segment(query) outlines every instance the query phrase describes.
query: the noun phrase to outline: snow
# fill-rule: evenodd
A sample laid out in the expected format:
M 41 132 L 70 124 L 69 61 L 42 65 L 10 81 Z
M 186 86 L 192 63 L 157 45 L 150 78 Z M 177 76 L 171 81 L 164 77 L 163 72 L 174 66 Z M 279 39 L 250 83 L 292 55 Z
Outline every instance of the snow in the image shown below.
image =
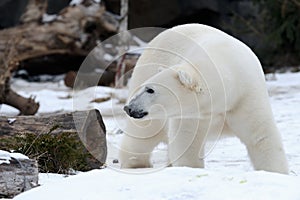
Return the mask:
M 62 174 L 46 173 L 39 173 L 39 184 L 41 185 L 52 184 L 54 185 L 67 177 L 67 176 Z
M 85 199 L 89 200 L 96 199 L 137 200 L 141 199 L 146 200 L 158 199 L 165 200 L 175 200 L 196 199 L 215 200 L 219 199 L 226 200 L 238 199 L 249 200 L 266 200 L 270 199 L 283 200 L 287 199 L 291 200 L 300 198 L 300 190 L 299 192 L 300 179 L 296 177 L 270 173 L 261 171 L 256 172 L 228 173 L 215 172 L 203 169 L 196 169 L 181 167 L 173 167 L 161 170 L 154 173 L 143 173 L 143 169 L 139 170 L 139 174 L 132 174 L 131 171 L 121 173 L 111 169 L 95 170 L 64 179 L 62 181 L 48 184 L 29 191 L 20 195 L 15 198 L 17 200 L 37 200 L 41 199 L 45 200 L 64 199 Z
M 107 87 L 92 87 L 82 90 L 78 91 L 74 91 L 64 85 L 63 81 L 53 82 L 45 82 L 41 83 L 27 82 L 23 80 L 18 79 L 13 81 L 12 89 L 16 91 L 21 95 L 25 97 L 29 97 L 31 96 L 35 97 L 36 101 L 40 103 L 40 107 L 38 111 L 38 114 L 57 112 L 70 112 L 74 110 L 78 110 L 93 109 L 95 108 L 100 110 L 102 115 L 109 116 L 122 112 L 122 106 L 119 102 L 124 100 L 127 94 L 127 90 L 121 89 L 115 89 Z M 0 115 L 14 116 L 18 114 L 17 110 L 7 105 L 3 105 L 0 108 Z M 93 103 L 92 101 L 98 98 L 106 98 L 111 96 L 111 99 L 102 103 Z
M 104 58 L 104 60 L 110 62 L 108 61 L 113 61 L 114 59 L 114 57 L 109 54 L 104 54 L 103 60 Z
M 72 6 L 81 4 L 82 2 L 83 4 L 83 0 L 73 0 L 68 4 Z M 99 4 L 100 2 L 101 4 L 101 0 L 93 0 L 94 2 Z
M 16 120 L 16 118 L 8 118 L 7 120 L 9 124 L 13 124 Z
M 12 152 L 14 153 L 10 153 L 11 158 L 14 158 L 18 160 L 23 160 L 30 159 L 28 157 L 20 153 L 16 153 Z
M 10 164 L 10 160 L 13 158 L 19 160 L 24 160 L 29 159 L 28 157 L 20 153 L 10 153 L 6 151 L 2 150 L 0 150 L 0 165 L 3 164 Z
M 53 21 L 57 19 L 58 15 L 54 14 L 43 14 L 42 21 L 44 23 L 48 23 Z
M 10 153 L 6 151 L 0 150 L 0 164 L 6 163 L 4 164 L 9 164 L 11 159 Z
M 73 0 L 68 4 L 72 6 L 81 4 L 83 1 L 84 0 Z
M 107 168 L 83 173 L 65 178 L 61 175 L 47 174 L 41 174 L 40 182 L 42 186 L 24 193 L 15 198 L 20 200 L 51 199 L 70 199 L 74 200 L 85 199 L 178 199 L 186 200 L 191 199 L 277 199 L 300 199 L 299 181 L 300 170 L 300 73 L 269 74 L 267 84 L 270 96 L 270 100 L 276 121 L 282 136 L 290 168 L 290 175 L 285 175 L 253 170 L 244 145 L 236 138 L 226 138 L 217 142 L 206 156 L 206 169 L 178 168 L 163 168 L 166 161 L 167 150 L 165 145 L 161 144 L 155 149 L 152 160 L 156 169 L 142 169 L 130 170 L 126 172 L 120 171 L 118 163 L 112 161 L 118 158 L 117 154 L 121 135 L 118 129 L 124 125 L 122 108 L 127 94 L 126 88 L 122 90 L 105 87 L 93 87 L 78 91 L 65 87 L 62 81 L 39 83 L 29 83 L 20 79 L 13 80 L 12 88 L 24 96 L 34 95 L 40 103 L 39 115 L 50 112 L 64 112 L 83 109 L 99 109 L 103 117 L 107 129 L 108 151 Z M 0 110 L 1 115 L 15 116 L 18 112 L 9 106 L 3 105 Z M 91 102 L 97 98 L 106 98 L 111 97 L 108 101 L 100 103 Z

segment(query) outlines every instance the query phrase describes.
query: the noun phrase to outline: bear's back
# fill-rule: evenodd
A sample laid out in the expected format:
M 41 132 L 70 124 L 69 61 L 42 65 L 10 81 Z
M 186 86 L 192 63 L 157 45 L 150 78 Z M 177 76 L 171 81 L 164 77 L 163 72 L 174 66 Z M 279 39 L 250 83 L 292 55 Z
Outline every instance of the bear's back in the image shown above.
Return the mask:
M 193 64 L 197 69 L 206 79 L 209 85 L 217 85 L 214 87 L 219 87 L 218 85 L 222 84 L 228 92 L 234 94 L 246 92 L 244 88 L 255 88 L 264 83 L 264 75 L 259 61 L 250 48 L 243 43 L 231 36 L 215 28 L 206 25 L 196 24 L 184 24 L 168 29 L 157 36 L 150 42 L 139 59 L 135 68 L 132 79 L 135 87 L 140 85 L 146 80 L 158 73 L 161 68 L 168 68 L 186 62 Z M 218 84 L 216 81 L 216 73 L 218 77 L 222 76 Z M 240 87 L 231 89 L 233 85 L 240 85 Z

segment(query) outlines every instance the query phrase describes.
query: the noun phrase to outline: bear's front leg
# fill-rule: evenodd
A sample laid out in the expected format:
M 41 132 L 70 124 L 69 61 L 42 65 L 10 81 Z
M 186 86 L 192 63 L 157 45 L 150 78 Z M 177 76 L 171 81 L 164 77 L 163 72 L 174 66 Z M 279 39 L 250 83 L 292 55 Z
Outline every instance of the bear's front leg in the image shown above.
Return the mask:
M 183 166 L 199 168 L 204 168 L 204 151 L 206 132 L 205 128 L 200 131 L 203 126 L 202 122 L 201 124 L 199 119 L 172 119 L 170 123 L 169 130 L 169 142 L 168 147 L 170 164 L 173 166 Z
M 150 162 L 150 156 L 153 148 L 149 148 L 149 142 L 151 142 L 146 140 L 148 139 L 137 139 L 133 137 L 126 135 L 124 135 L 122 139 L 120 153 L 119 151 L 119 155 L 121 166 L 121 168 L 147 168 L 152 167 L 151 163 Z
M 165 141 L 166 135 L 164 125 L 165 124 L 158 120 L 146 121 L 134 121 L 134 122 L 127 118 L 127 126 L 124 134 L 122 138 L 121 143 L 119 154 L 120 164 L 121 162 L 121 168 L 147 168 L 152 167 L 150 160 L 151 154 L 153 150 L 160 142 Z

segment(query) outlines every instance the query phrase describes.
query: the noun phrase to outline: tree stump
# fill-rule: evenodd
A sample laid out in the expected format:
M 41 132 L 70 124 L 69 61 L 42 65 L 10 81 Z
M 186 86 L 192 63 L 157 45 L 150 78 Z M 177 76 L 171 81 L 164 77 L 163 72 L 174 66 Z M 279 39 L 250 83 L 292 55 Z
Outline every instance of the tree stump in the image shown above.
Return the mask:
M 5 157 L 6 160 L 1 159 L 1 150 L 0 155 L 0 198 L 2 197 L 7 198 L 11 198 L 38 185 L 38 166 L 36 160 L 20 158 L 20 159 L 12 157 Z M 8 151 L 7 154 L 9 156 Z

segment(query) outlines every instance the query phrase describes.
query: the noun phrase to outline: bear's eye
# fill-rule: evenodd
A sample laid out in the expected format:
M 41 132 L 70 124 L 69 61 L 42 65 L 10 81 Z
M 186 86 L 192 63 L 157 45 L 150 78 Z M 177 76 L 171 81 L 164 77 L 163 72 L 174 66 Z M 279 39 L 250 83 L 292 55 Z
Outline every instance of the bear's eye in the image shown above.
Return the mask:
M 154 93 L 154 90 L 150 88 L 146 87 L 146 92 L 152 94 Z

